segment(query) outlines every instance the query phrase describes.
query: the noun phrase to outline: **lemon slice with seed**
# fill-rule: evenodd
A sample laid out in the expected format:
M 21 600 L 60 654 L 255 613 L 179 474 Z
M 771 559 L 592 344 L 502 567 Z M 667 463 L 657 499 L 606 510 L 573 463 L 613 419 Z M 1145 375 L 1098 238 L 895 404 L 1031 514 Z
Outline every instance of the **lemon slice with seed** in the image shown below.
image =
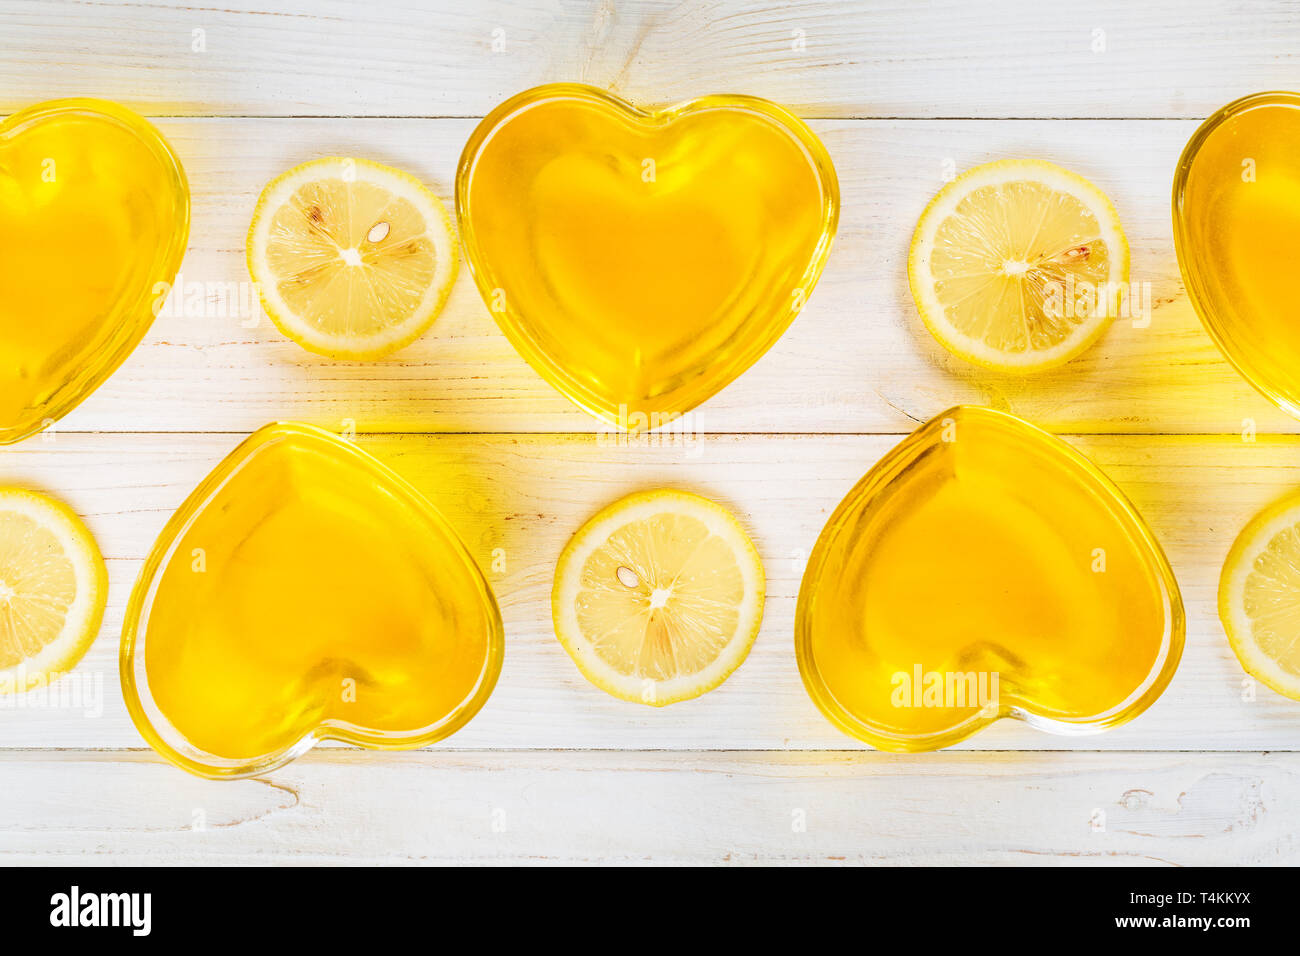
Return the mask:
M 106 603 L 107 579 L 104 561 L 84 523 L 64 504 L 47 496 L 19 489 L 0 489 L 0 694 L 22 692 L 53 680 L 74 667 L 96 637 Z
M 1281 694 L 1300 701 L 1300 493 L 1292 494 L 1264 510 L 1248 523 L 1229 550 L 1220 579 L 1219 614 L 1232 648 L 1246 672 Z
M 606 507 L 581 528 L 563 550 L 556 571 L 551 604 L 556 635 L 585 677 L 598 687 L 621 699 L 658 706 L 697 697 L 721 684 L 745 659 L 757 634 L 762 617 L 765 582 L 760 556 L 736 519 L 722 507 L 697 495 L 671 489 L 633 494 Z
M 443 306 L 454 282 L 458 265 L 450 219 L 441 201 L 414 177 L 402 171 L 361 159 L 327 158 L 296 166 L 267 185 L 257 205 L 247 238 L 247 262 L 266 311 L 279 330 L 309 351 L 339 359 L 375 359 L 408 345 L 427 330 Z
M 915 230 L 908 263 L 909 282 L 920 316 L 933 336 L 951 353 L 977 364 L 1003 372 L 1028 373 L 1059 365 L 1078 355 L 1097 339 L 1116 316 L 1132 309 L 1128 296 L 1129 248 L 1116 211 L 1109 199 L 1087 180 L 1054 164 L 1032 160 L 1004 160 L 975 167 L 945 186 L 928 205 Z

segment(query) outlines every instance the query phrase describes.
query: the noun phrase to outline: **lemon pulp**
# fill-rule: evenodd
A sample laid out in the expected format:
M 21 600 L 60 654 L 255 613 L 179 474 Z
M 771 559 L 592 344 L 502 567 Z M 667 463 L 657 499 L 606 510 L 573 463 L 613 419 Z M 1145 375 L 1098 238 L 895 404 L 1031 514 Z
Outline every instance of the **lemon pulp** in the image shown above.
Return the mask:
M 105 565 L 85 525 L 60 501 L 19 489 L 0 489 L 0 693 L 21 691 L 56 678 L 76 664 L 96 636 L 106 601 L 107 581 Z
M 1240 534 L 1227 556 L 1220 582 L 1219 606 L 1221 620 L 1233 649 L 1245 670 L 1279 693 L 1300 700 L 1300 494 L 1288 496 L 1255 517 Z
M 915 232 L 909 262 L 909 279 L 919 312 L 928 329 L 945 348 L 964 359 L 1002 371 L 1027 373 L 1063 363 L 1093 343 L 1116 316 L 1133 308 L 1128 289 L 1128 248 L 1116 213 L 1106 196 L 1084 179 L 1049 163 L 1009 159 L 975 168 L 944 187 L 923 214 Z
M 301 165 L 272 182 L 262 194 L 250 229 L 247 248 L 249 272 L 258 283 L 266 311 L 282 332 L 309 350 L 336 358 L 374 359 L 409 344 L 429 327 L 448 295 L 456 274 L 455 246 L 447 213 L 438 199 L 412 176 L 379 164 L 347 158 L 330 158 Z
M 708 499 L 678 491 L 655 491 L 629 496 L 608 507 L 588 522 L 566 547 L 557 568 L 552 602 L 557 637 L 588 679 L 616 697 L 658 706 L 698 696 L 721 683 L 745 659 L 761 620 L 764 584 L 761 563 L 748 537 L 729 513 Z

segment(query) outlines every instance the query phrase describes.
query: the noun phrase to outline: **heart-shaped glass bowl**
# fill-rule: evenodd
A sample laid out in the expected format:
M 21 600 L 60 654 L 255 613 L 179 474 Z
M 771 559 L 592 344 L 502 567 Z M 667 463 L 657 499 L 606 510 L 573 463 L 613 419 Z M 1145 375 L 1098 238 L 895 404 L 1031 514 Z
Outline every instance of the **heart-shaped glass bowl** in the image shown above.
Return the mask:
M 139 731 L 157 751 L 186 770 L 208 777 L 242 777 L 275 769 L 327 738 L 375 749 L 414 749 L 444 738 L 466 724 L 489 698 L 503 659 L 502 621 L 488 582 L 450 525 L 414 488 L 370 455 L 320 428 L 280 422 L 258 430 L 220 463 L 169 520 L 147 558 L 127 608 L 120 653 L 121 680 L 127 707 Z
M 844 498 L 818 538 L 803 579 L 797 607 L 796 648 L 803 681 L 815 703 L 837 727 L 879 749 L 903 752 L 930 750 L 958 742 L 1000 717 L 1018 718 L 1043 731 L 1074 735 L 1100 732 L 1135 717 L 1153 702 L 1168 684 L 1182 654 L 1185 623 L 1180 591 L 1160 546 L 1140 515 L 1096 465 L 1070 445 L 1018 418 L 986 408 L 960 406 L 939 414 L 886 454 Z
M 478 125 L 464 149 L 457 173 L 456 204 L 467 260 L 487 307 L 518 352 L 543 378 L 588 412 L 625 429 L 638 430 L 671 421 L 708 399 L 743 372 L 777 341 L 809 297 L 826 261 L 839 215 L 839 187 L 830 155 L 812 131 L 794 115 L 767 100 L 737 95 L 708 96 L 659 110 L 643 110 L 605 91 L 578 84 L 552 84 L 520 93 L 494 110 Z
M 113 103 L 88 98 L 45 102 L 14 114 L 0 124 L 0 443 L 14 443 L 49 425 L 81 402 L 123 362 L 145 334 L 170 290 L 188 240 L 190 203 L 187 181 L 179 159 L 155 128 L 136 114 Z
M 1251 95 L 1230 103 L 1208 118 L 1195 132 L 1180 157 L 1173 184 L 1172 207 L 1175 246 L 1185 288 L 1202 323 L 1223 354 L 1259 392 L 1293 416 L 1300 417 L 1300 329 L 1295 302 L 1296 237 L 1300 235 L 1300 93 L 1278 91 Z

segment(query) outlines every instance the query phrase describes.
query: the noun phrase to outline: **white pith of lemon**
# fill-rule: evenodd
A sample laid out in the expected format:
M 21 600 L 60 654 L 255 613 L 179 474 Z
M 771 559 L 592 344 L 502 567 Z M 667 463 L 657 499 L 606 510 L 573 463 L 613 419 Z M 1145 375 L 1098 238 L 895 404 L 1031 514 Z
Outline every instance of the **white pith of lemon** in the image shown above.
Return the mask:
M 1300 701 L 1300 493 L 1293 494 L 1265 509 L 1248 523 L 1229 550 L 1220 579 L 1219 614 L 1230 644 L 1245 671 L 1279 693 Z
M 914 233 L 908 261 L 909 284 L 922 320 L 933 336 L 951 353 L 982 366 L 1009 373 L 1026 374 L 1063 364 L 1090 346 L 1125 307 L 1129 274 L 1129 248 L 1116 210 L 1106 195 L 1085 179 L 1052 163 L 1035 160 L 1004 160 L 976 166 L 943 187 L 923 212 Z
M 80 660 L 98 633 L 107 597 L 107 576 L 104 562 L 85 524 L 63 503 L 39 493 L 13 488 L 0 488 L 0 695 L 26 691 L 62 676 Z
M 603 509 L 574 535 L 559 558 L 551 597 L 556 636 L 587 679 L 615 697 L 658 707 L 696 697 L 720 685 L 745 659 L 757 635 L 763 612 L 765 579 L 760 557 L 744 529 L 726 509 L 700 496 L 676 490 L 659 490 L 632 494 Z
M 442 202 L 415 177 L 396 169 L 362 159 L 332 157 L 300 164 L 269 183 L 260 197 L 250 227 L 246 247 L 248 268 L 268 315 L 282 333 L 310 351 L 338 359 L 375 359 L 408 345 L 427 330 L 447 300 L 459 266 L 451 220 Z

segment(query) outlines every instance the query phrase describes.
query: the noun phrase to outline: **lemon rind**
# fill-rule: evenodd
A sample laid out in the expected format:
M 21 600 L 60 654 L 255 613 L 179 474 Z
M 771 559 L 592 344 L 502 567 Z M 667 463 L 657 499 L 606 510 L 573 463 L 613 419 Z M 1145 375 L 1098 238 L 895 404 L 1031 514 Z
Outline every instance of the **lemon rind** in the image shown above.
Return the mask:
M 1252 625 L 1243 605 L 1246 577 L 1250 574 L 1258 557 L 1264 553 L 1279 532 L 1300 525 L 1300 491 L 1288 495 L 1266 508 L 1249 521 L 1234 541 L 1225 559 L 1220 579 L 1218 602 L 1220 619 L 1230 646 L 1245 672 L 1278 693 L 1293 700 L 1300 700 L 1300 677 L 1288 673 L 1254 641 Z
M 700 495 L 672 489 L 662 489 L 631 494 L 605 507 L 580 528 L 565 546 L 557 563 L 552 595 L 552 616 L 556 637 L 585 678 L 592 684 L 618 699 L 659 707 L 699 697 L 723 684 L 747 658 L 761 626 L 765 597 L 765 577 L 759 553 L 742 525 L 727 509 Z M 643 693 L 644 679 L 623 674 L 601 659 L 580 629 L 575 609 L 581 569 L 588 557 L 620 527 L 665 512 L 687 514 L 704 522 L 709 531 L 729 542 L 745 585 L 745 597 L 739 608 L 741 614 L 735 632 L 722 653 L 703 671 L 654 683 L 654 698 L 647 700 Z
M 78 590 L 67 612 L 61 633 L 36 655 L 0 672 L 0 694 L 21 693 L 50 682 L 67 673 L 79 662 L 97 637 L 105 608 L 108 585 L 106 565 L 92 535 L 82 520 L 64 503 L 49 496 L 24 489 L 0 488 L 0 512 L 15 512 L 27 516 L 54 535 L 72 563 Z
M 255 208 L 246 243 L 246 262 L 264 310 L 278 331 L 310 352 L 339 360 L 373 360 L 387 356 L 413 343 L 430 328 L 445 306 L 459 272 L 458 238 L 445 204 L 422 181 L 407 172 L 366 159 L 346 157 L 327 157 L 300 164 L 272 180 L 264 189 Z M 436 254 L 435 275 L 420 304 L 408 319 L 387 329 L 382 335 L 348 336 L 324 334 L 299 317 L 278 294 L 265 256 L 273 214 L 304 184 L 321 179 L 343 178 L 347 169 L 358 180 L 373 183 L 415 203 L 423 213 Z
M 1095 214 L 1104 210 L 1106 217 L 1097 216 L 1103 238 L 1114 251 L 1119 275 L 1108 280 L 1119 285 L 1128 284 L 1130 271 L 1130 248 L 1117 211 L 1110 198 L 1086 178 L 1048 161 L 1029 159 L 1003 159 L 973 167 L 946 184 L 929 202 L 919 219 L 908 254 L 908 283 L 922 322 L 933 337 L 950 353 L 980 367 L 1016 375 L 1025 375 L 1058 367 L 1075 358 L 1095 343 L 1113 323 L 1115 315 L 1104 315 L 1078 326 L 1075 333 L 1050 350 L 1030 350 L 1017 354 L 998 351 L 956 329 L 947 321 L 943 305 L 934 294 L 932 282 L 925 281 L 924 263 L 933 247 L 938 226 L 971 191 L 982 186 L 1029 180 L 1071 194 Z M 1021 174 L 1013 179 L 1004 175 L 1007 170 Z

